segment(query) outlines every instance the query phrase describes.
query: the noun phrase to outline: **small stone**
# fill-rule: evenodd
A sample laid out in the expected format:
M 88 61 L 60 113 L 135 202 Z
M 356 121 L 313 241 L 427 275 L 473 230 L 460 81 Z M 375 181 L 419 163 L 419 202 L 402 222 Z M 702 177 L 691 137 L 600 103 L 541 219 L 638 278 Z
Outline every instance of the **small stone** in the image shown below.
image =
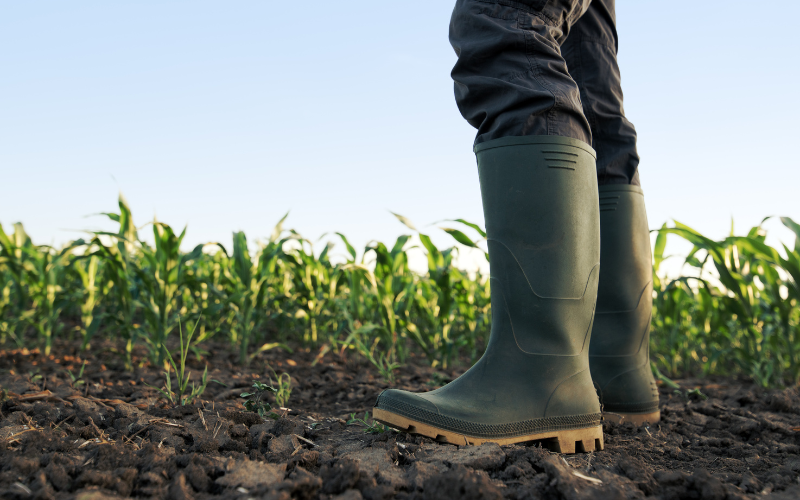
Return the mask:
M 425 462 L 433 462 L 438 461 L 455 465 L 463 465 L 474 469 L 485 470 L 494 470 L 500 467 L 506 461 L 506 454 L 498 444 L 494 443 L 485 443 L 479 446 L 469 446 L 458 449 L 452 446 L 445 446 L 435 449 L 431 454 L 421 459 Z
M 282 436 L 276 437 L 270 440 L 268 446 L 268 451 L 275 454 L 288 456 L 292 454 L 299 444 L 298 440 L 293 435 L 284 435 Z
M 99 406 L 93 402 L 86 399 L 80 398 L 76 398 L 72 403 L 74 408 L 80 412 L 94 414 L 99 410 Z
M 179 474 L 170 485 L 168 489 L 168 496 L 169 500 L 191 500 L 193 497 L 193 491 L 184 474 Z
M 129 404 L 125 403 L 122 403 L 117 405 L 115 409 L 115 418 L 136 418 L 143 413 L 137 408 Z
M 344 458 L 349 458 L 358 462 L 361 470 L 370 471 L 376 471 L 380 483 L 386 484 L 395 489 L 406 488 L 407 483 L 400 468 L 394 465 L 394 462 L 387 450 L 378 448 L 366 448 L 361 450 L 344 454 Z
M 260 462 L 253 462 L 249 460 L 240 460 L 226 466 L 227 473 L 216 480 L 216 484 L 233 488 L 242 487 L 250 489 L 260 485 L 263 486 L 277 483 L 283 480 L 286 470 L 286 464 L 271 464 Z
M 770 401 L 770 409 L 774 411 L 785 412 L 791 412 L 793 408 L 792 399 L 785 393 L 776 393 L 771 396 Z
M 409 468 L 407 472 L 407 480 L 410 486 L 419 490 L 423 489 L 425 482 L 434 476 L 442 473 L 446 471 L 447 467 L 440 462 L 429 463 L 419 462 L 415 462 Z
M 323 465 L 320 470 L 320 476 L 323 481 L 323 492 L 330 494 L 338 494 L 354 487 L 357 483 L 361 474 L 358 461 L 345 458 L 338 460 L 331 465 Z
M 425 482 L 423 496 L 424 500 L 437 500 L 453 498 L 464 500 L 502 500 L 503 496 L 499 488 L 491 482 L 487 474 L 483 471 L 475 471 L 461 465 L 456 465 L 450 470 L 442 474 L 437 474 Z
M 655 471 L 653 475 L 654 479 L 661 485 L 678 485 L 682 484 L 685 480 L 685 476 L 682 472 L 666 471 Z
M 250 433 L 254 441 L 261 433 L 269 434 L 273 433 L 273 429 L 275 426 L 275 420 L 270 419 L 263 423 L 254 425 L 250 427 Z
M 362 494 L 358 490 L 350 489 L 339 495 L 332 497 L 331 500 L 363 500 Z

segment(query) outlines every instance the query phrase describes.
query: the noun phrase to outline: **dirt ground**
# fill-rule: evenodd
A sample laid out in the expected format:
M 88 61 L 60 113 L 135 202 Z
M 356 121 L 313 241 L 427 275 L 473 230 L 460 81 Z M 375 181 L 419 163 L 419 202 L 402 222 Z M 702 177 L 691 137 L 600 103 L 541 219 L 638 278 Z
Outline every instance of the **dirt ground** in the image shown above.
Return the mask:
M 361 499 L 628 499 L 643 498 L 720 500 L 746 498 L 800 499 L 800 395 L 797 388 L 767 391 L 741 381 L 727 379 L 678 381 L 688 389 L 699 388 L 702 395 L 661 391 L 662 422 L 649 427 L 604 423 L 606 449 L 602 452 L 560 456 L 537 445 L 458 447 L 395 432 L 365 433 L 363 426 L 346 424 L 350 414 L 369 411 L 378 393 L 388 386 L 368 364 L 329 353 L 312 366 L 317 353 L 270 351 L 242 370 L 222 346 L 216 346 L 201 363 L 192 358 L 193 379 L 198 377 L 208 362 L 209 377 L 226 385 L 211 382 L 199 402 L 182 407 L 168 404 L 148 385 L 163 386 L 163 374 L 147 365 L 125 373 L 113 346 L 96 346 L 91 353 L 78 355 L 75 344 L 62 344 L 47 358 L 33 350 L 0 351 L 0 385 L 3 391 L 0 419 L 0 499 L 58 498 L 92 499 L 138 497 L 170 498 Z M 292 375 L 293 391 L 281 418 L 262 420 L 257 414 L 244 411 L 240 395 L 257 379 L 267 381 L 271 369 Z M 401 367 L 395 387 L 418 391 L 428 390 L 458 375 L 460 371 L 435 372 L 421 363 Z M 73 384 L 68 371 L 77 374 L 83 361 L 87 361 L 83 381 Z

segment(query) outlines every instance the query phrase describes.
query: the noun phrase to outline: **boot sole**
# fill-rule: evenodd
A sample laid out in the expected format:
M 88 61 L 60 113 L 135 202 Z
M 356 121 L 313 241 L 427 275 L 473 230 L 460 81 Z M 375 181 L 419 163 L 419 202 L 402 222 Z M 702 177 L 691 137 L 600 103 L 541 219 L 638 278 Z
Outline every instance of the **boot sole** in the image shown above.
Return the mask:
M 403 432 L 426 436 L 435 440 L 461 446 L 468 445 L 479 445 L 488 441 L 502 445 L 533 441 L 540 441 L 543 447 L 564 454 L 598 451 L 603 450 L 604 446 L 602 426 L 596 426 L 584 428 L 553 431 L 506 438 L 485 438 L 469 436 L 439 428 L 413 420 L 379 408 L 373 408 L 373 418 L 382 423 Z
M 660 421 L 660 410 L 657 410 L 649 413 L 630 413 L 608 412 L 603 412 L 603 418 L 605 420 L 619 424 L 631 422 L 638 427 L 647 423 L 654 424 Z

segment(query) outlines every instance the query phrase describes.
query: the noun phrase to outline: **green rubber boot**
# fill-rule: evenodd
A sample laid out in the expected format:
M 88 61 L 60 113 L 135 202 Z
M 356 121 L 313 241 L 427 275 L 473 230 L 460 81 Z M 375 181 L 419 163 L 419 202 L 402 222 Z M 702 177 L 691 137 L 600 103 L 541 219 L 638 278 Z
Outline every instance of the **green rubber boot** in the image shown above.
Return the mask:
M 654 423 L 659 420 L 658 391 L 649 363 L 649 335 L 652 307 L 652 267 L 649 232 L 642 191 L 640 187 L 629 185 L 609 185 L 599 187 L 601 242 L 601 266 L 597 305 L 590 347 L 590 364 L 592 378 L 599 392 L 605 418 L 618 421 L 630 421 L 637 425 L 647 422 Z
M 377 420 L 395 428 L 459 445 L 493 442 L 504 444 L 537 440 L 562 454 L 603 449 L 600 405 L 590 376 L 588 353 L 599 272 L 600 250 L 599 214 L 594 151 L 582 141 L 556 136 L 506 137 L 475 146 L 477 158 L 490 257 L 492 325 L 490 338 L 484 355 L 470 370 L 449 384 L 430 392 L 417 394 L 389 389 L 379 395 L 373 414 Z

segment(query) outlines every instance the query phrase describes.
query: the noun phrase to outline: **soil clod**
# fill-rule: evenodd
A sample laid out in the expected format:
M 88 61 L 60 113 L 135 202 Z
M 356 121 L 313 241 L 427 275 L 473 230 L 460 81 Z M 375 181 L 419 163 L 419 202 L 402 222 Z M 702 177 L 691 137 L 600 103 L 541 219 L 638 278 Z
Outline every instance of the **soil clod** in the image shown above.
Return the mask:
M 195 403 L 177 407 L 160 399 L 154 387 L 163 384 L 159 371 L 145 365 L 126 373 L 108 350 L 86 355 L 85 386 L 72 388 L 62 365 L 36 351 L 0 353 L 0 386 L 8 396 L 0 404 L 0 499 L 132 498 L 186 499 L 249 498 L 320 500 L 427 499 L 530 499 L 609 500 L 638 498 L 724 500 L 752 498 L 800 499 L 800 395 L 796 389 L 762 390 L 746 382 L 724 379 L 680 381 L 685 387 L 698 387 L 706 399 L 664 389 L 661 393 L 661 421 L 655 425 L 607 421 L 603 423 L 604 450 L 561 455 L 538 443 L 453 445 L 376 426 L 347 425 L 354 413 L 360 418 L 370 412 L 376 395 L 389 385 L 368 367 L 329 354 L 312 366 L 316 353 L 296 350 L 290 365 L 281 351 L 270 351 L 243 370 L 224 354 L 209 355 L 192 370 L 201 373 L 206 361 L 220 384 L 212 384 Z M 286 367 L 294 383 L 288 410 L 275 410 L 274 419 L 246 411 L 238 394 L 278 366 Z M 397 371 L 397 387 L 413 391 L 429 390 L 435 373 L 424 365 L 411 363 Z M 37 371 L 47 383 L 46 389 L 20 374 Z M 67 344 L 58 350 L 76 357 L 75 347 Z M 456 378 L 458 371 L 445 372 L 446 379 Z

